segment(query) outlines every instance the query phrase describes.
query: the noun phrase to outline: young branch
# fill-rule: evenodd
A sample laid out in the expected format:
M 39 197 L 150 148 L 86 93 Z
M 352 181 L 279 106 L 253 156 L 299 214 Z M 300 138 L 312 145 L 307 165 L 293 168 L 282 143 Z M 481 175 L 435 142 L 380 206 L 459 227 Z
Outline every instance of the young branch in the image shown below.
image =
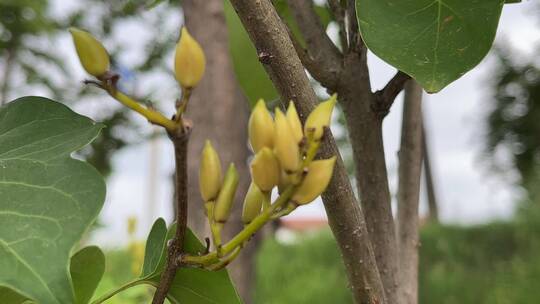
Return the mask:
M 335 236 L 341 251 L 353 295 L 357 303 L 386 303 L 383 288 L 375 260 L 363 214 L 352 190 L 343 162 L 331 133 L 327 132 L 321 150 L 321 156 L 326 157 L 334 155 L 338 156 L 333 177 L 327 189 L 323 195 L 323 199 L 331 228 Z M 294 48 L 286 28 L 269 0 L 230 0 L 233 5 L 256 48 L 260 59 L 264 64 L 268 74 L 279 92 L 284 103 L 290 100 L 294 101 L 300 115 L 303 121 L 314 107 L 317 99 Z
M 339 50 L 326 34 L 326 30 L 321 23 L 319 17 L 314 9 L 312 1 L 298 0 L 289 0 L 288 3 L 290 8 L 294 15 L 296 22 L 307 47 L 307 55 L 313 61 L 317 63 L 309 70 L 313 77 L 323 85 L 331 90 L 336 87 L 339 73 L 342 65 L 342 56 Z
M 405 87 L 405 93 L 402 124 L 401 143 L 399 154 L 398 212 L 398 219 L 397 223 L 400 265 L 400 279 L 399 296 L 403 304 L 416 304 L 418 300 L 418 260 L 419 234 L 418 236 L 419 217 L 418 213 L 420 189 L 420 181 L 422 166 L 422 121 L 421 106 L 423 89 L 414 81 L 409 81 Z
M 177 225 L 175 235 L 168 246 L 166 265 L 161 277 L 153 299 L 152 304 L 163 304 L 178 269 L 177 257 L 182 255 L 183 251 L 184 239 L 187 227 L 188 198 L 187 191 L 187 149 L 191 130 L 190 126 L 184 125 L 183 129 L 179 127 L 177 132 L 169 132 L 169 136 L 174 146 L 175 154 L 175 179 L 176 195 L 175 199 L 176 207 L 176 213 L 175 217 Z
M 385 86 L 382 90 L 380 90 L 375 93 L 376 97 L 376 103 L 375 105 L 376 109 L 383 117 L 387 115 L 394 101 L 398 94 L 402 91 L 404 87 L 406 82 L 412 77 L 400 71 L 398 71 L 393 77 Z

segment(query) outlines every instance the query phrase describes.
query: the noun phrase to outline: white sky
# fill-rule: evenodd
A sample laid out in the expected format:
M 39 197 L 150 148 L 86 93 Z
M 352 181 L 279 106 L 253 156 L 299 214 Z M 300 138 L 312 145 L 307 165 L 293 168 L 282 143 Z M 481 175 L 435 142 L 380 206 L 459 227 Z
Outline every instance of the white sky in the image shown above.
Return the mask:
M 440 205 L 441 221 L 455 223 L 474 223 L 483 222 L 496 218 L 507 218 L 512 215 L 515 202 L 519 200 L 519 190 L 512 186 L 511 182 L 493 174 L 486 167 L 487 163 L 481 160 L 482 139 L 484 117 L 490 102 L 486 85 L 493 67 L 494 60 L 489 55 L 479 66 L 437 94 L 426 96 L 424 106 Z M 146 235 L 153 219 L 161 215 L 170 221 L 171 185 L 170 178 L 173 166 L 172 149 L 166 139 L 161 138 L 153 145 L 146 143 L 133 146 L 114 155 L 114 173 L 108 181 L 108 191 L 106 204 L 102 212 L 102 221 L 106 228 L 98 230 L 93 237 L 93 241 L 103 244 L 115 245 L 118 240 L 125 240 L 126 221 L 129 216 L 137 216 L 141 225 L 138 234 L 141 238 Z M 533 1 L 526 1 L 520 4 L 505 5 L 500 23 L 496 41 L 512 46 L 522 56 L 530 56 L 540 41 L 540 27 L 536 24 L 538 12 Z M 392 192 L 395 193 L 397 181 L 397 154 L 401 124 L 402 99 L 398 98 L 384 124 L 385 147 Z M 393 74 L 395 70 L 371 54 L 369 61 L 374 90 L 382 87 Z M 154 203 L 149 203 L 151 199 L 148 188 L 151 153 L 157 154 Z M 324 216 L 322 204 L 318 202 L 297 210 L 293 216 Z M 67 35 L 62 41 L 65 57 L 75 66 L 79 65 Z M 57 1 L 55 9 L 61 12 L 69 5 L 64 1 Z M 80 112 L 91 114 L 93 110 L 86 107 L 77 108 Z M 181 22 L 179 17 L 171 22 L 174 27 Z M 107 98 L 100 101 L 114 103 Z M 138 54 L 132 54 L 130 58 L 136 58 Z M 81 80 L 85 75 L 80 70 Z M 127 23 L 125 27 L 136 26 Z

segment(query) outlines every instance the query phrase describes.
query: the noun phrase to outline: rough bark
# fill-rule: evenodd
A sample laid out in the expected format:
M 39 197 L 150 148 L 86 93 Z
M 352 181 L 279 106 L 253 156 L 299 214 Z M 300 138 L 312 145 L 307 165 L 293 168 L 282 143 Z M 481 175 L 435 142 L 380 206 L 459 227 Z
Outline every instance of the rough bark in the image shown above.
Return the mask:
M 439 222 L 439 216 L 437 196 L 434 181 L 433 173 L 433 169 L 430 156 L 429 145 L 425 128 L 425 119 L 423 120 L 422 129 L 423 134 L 422 137 L 422 147 L 424 170 L 424 174 L 428 206 L 428 220 L 431 222 Z
M 348 45 L 343 57 L 332 55 L 336 49 L 328 45 L 328 40 L 324 31 L 317 30 L 319 24 L 317 15 L 310 8 L 307 1 L 290 0 L 290 5 L 294 12 L 299 29 L 306 40 L 307 56 L 303 56 L 303 61 L 310 72 L 321 84 L 331 91 L 338 93 L 338 98 L 343 108 L 351 142 L 356 169 L 357 186 L 374 250 L 378 268 L 388 302 L 397 304 L 398 267 L 397 247 L 386 168 L 382 135 L 382 121 L 400 90 L 409 77 L 399 71 L 381 91 L 374 94 L 371 90 L 366 54 L 367 50 L 359 34 L 354 5 L 354 1 L 349 1 L 344 12 L 348 21 Z M 320 69 L 320 67 L 332 66 L 333 68 Z M 342 57 L 342 63 L 335 62 Z M 322 55 L 309 56 L 313 53 Z M 334 79 L 332 83 L 326 79 Z M 297 42 L 296 49 L 300 49 Z
M 422 117 L 421 106 L 423 89 L 414 81 L 409 81 L 405 87 L 405 92 L 402 123 L 401 144 L 399 154 L 398 216 L 398 231 L 400 274 L 399 298 L 402 304 L 418 304 L 418 260 L 419 234 L 418 230 L 419 222 L 418 210 L 422 164 Z
M 342 74 L 343 84 L 338 87 L 338 94 L 345 116 L 355 164 L 355 173 L 360 200 L 365 214 L 371 242 L 373 246 L 378 267 L 385 291 L 388 303 L 399 303 L 397 299 L 398 273 L 398 264 L 397 245 L 394 222 L 392 213 L 382 134 L 382 123 L 383 115 L 373 109 L 376 100 L 370 90 L 367 90 L 358 84 L 358 79 L 362 77 L 360 65 L 365 64 L 360 62 L 355 53 L 345 57 L 345 69 Z M 353 78 L 357 83 L 352 82 Z
M 341 251 L 353 295 L 357 303 L 387 303 L 363 214 L 361 209 L 355 198 L 343 163 L 332 135 L 328 132 L 323 143 L 320 153 L 322 157 L 337 155 L 338 159 L 333 177 L 328 188 L 323 195 L 323 200 L 330 224 Z M 277 89 L 283 101 L 294 100 L 302 120 L 313 108 L 317 99 L 298 56 L 295 51 L 286 27 L 281 21 L 277 13 L 269 0 L 231 0 L 232 3 L 257 50 L 259 58 Z
M 224 15 L 222 0 L 185 0 L 182 4 L 184 12 L 186 25 L 191 33 L 199 42 L 205 51 L 207 62 L 205 74 L 201 82 L 193 92 L 186 116 L 194 122 L 195 127 L 191 136 L 189 151 L 190 162 L 188 170 L 191 178 L 189 186 L 190 202 L 190 210 L 189 225 L 194 228 L 200 237 L 209 237 L 209 232 L 198 187 L 198 174 L 199 158 L 205 140 L 210 139 L 219 153 L 224 169 L 229 162 L 234 162 L 240 174 L 240 182 L 236 197 L 235 205 L 223 234 L 223 239 L 226 240 L 241 229 L 242 225 L 240 218 L 243 198 L 249 184 L 249 170 L 247 166 L 247 160 L 249 153 L 247 146 L 247 122 L 249 114 L 248 103 L 242 94 L 235 78 L 229 50 L 227 28 Z M 229 266 L 234 281 L 239 293 L 246 303 L 251 303 L 251 292 L 254 281 L 254 253 L 257 241 L 253 239 L 235 262 Z

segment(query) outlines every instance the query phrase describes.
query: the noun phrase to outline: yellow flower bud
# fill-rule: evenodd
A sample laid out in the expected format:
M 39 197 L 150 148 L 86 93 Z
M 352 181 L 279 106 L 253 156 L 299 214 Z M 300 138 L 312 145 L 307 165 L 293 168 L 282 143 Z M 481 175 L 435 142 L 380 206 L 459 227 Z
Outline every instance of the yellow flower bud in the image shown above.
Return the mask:
M 308 168 L 308 172 L 301 184 L 292 197 L 292 200 L 301 205 L 309 203 L 319 196 L 327 187 L 331 178 L 336 158 L 335 156 L 329 159 L 313 161 Z
M 186 88 L 192 88 L 196 86 L 204 75 L 206 61 L 204 53 L 200 45 L 189 33 L 184 26 L 181 31 L 181 37 L 176 47 L 175 60 L 174 64 L 175 72 L 175 76 L 181 87 Z
M 264 147 L 273 148 L 274 128 L 274 122 L 271 115 L 267 109 L 264 100 L 260 99 L 255 106 L 252 111 L 248 124 L 248 130 L 250 143 L 253 150 L 256 153 Z
M 252 182 L 249 187 L 248 191 L 244 200 L 242 215 L 242 220 L 244 224 L 248 224 L 256 217 L 260 214 L 264 198 L 264 195 L 258 187 Z
M 69 30 L 72 36 L 76 51 L 83 68 L 91 75 L 98 77 L 104 75 L 109 70 L 110 62 L 109 56 L 105 48 L 99 41 L 88 32 L 75 28 L 70 28 Z
M 304 135 L 303 132 L 301 123 L 296 109 L 294 104 L 291 100 L 290 102 L 286 112 L 286 117 L 289 122 L 293 134 L 295 138 L 298 143 L 302 140 Z
M 226 173 L 224 178 L 222 187 L 217 198 L 216 203 L 214 209 L 214 220 L 219 223 L 225 223 L 229 217 L 234 200 L 235 194 L 239 181 L 239 176 L 234 164 L 231 164 L 228 169 Z
M 222 178 L 222 172 L 221 163 L 218 155 L 209 140 L 207 140 L 201 154 L 201 161 L 199 169 L 199 184 L 200 192 L 202 197 L 205 202 L 212 200 L 216 198 L 219 192 L 221 186 Z
M 128 235 L 133 236 L 135 233 L 137 225 L 137 218 L 134 216 L 130 216 L 127 221 L 127 227 Z
M 281 168 L 287 172 L 294 172 L 298 169 L 300 161 L 298 143 L 295 138 L 291 127 L 288 120 L 278 107 L 275 111 L 275 122 L 274 145 L 274 151 L 281 164 Z
M 278 161 L 276 157 L 272 151 L 268 148 L 264 147 L 256 154 L 251 164 L 251 172 L 253 181 L 262 191 L 266 192 L 271 191 L 273 187 L 279 183 L 280 174 L 280 170 Z
M 313 140 L 317 140 L 321 139 L 323 135 L 324 127 L 328 127 L 330 124 L 332 112 L 333 108 L 337 101 L 337 96 L 338 95 L 334 94 L 326 101 L 320 103 L 310 114 L 306 120 L 304 130 L 305 135 L 309 137 L 311 132 Z

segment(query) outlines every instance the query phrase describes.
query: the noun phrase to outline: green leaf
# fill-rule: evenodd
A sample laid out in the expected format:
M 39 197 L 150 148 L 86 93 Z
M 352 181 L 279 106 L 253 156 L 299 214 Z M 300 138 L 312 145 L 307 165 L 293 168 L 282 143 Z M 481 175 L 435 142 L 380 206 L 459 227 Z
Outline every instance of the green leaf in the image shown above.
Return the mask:
M 224 304 L 237 304 L 241 302 L 229 276 L 225 269 L 218 271 L 210 271 L 194 268 L 181 268 L 177 273 L 168 295 L 168 299 L 173 303 L 192 304 L 213 304 L 217 303 Z M 185 252 L 192 254 L 200 254 L 205 251 L 205 247 L 193 233 L 189 228 L 186 232 L 184 247 Z M 168 230 L 167 241 L 173 238 L 176 226 L 174 225 Z M 150 278 L 155 284 L 159 283 L 161 273 Z M 164 261 L 167 252 L 163 249 L 162 254 L 162 260 Z M 160 265 L 162 270 L 164 265 Z
M 357 13 L 361 34 L 368 48 L 380 58 L 416 79 L 428 92 L 437 92 L 460 77 L 479 63 L 485 56 L 491 47 L 494 39 L 504 0 L 416 0 L 402 1 L 380 0 L 356 0 Z
M 218 271 L 210 271 L 194 268 L 180 268 L 177 273 L 167 297 L 172 303 L 191 304 L 240 304 L 242 303 L 231 281 L 227 271 L 225 269 Z M 93 304 L 98 304 L 102 303 L 107 299 L 128 288 L 142 284 L 147 284 L 155 287 L 159 285 L 160 277 L 165 265 L 167 253 L 166 248 L 168 241 L 173 238 L 176 230 L 176 225 L 174 224 L 167 230 L 163 219 L 159 218 L 153 225 L 149 234 L 146 245 L 142 275 L 137 279 L 127 283 L 110 292 L 105 296 L 93 302 Z M 184 251 L 191 254 L 200 254 L 205 251 L 205 247 L 197 238 L 188 227 L 184 244 Z
M 21 295 L 41 304 L 75 303 L 69 271 L 69 260 L 72 249 L 97 216 L 103 204 L 105 195 L 105 187 L 103 179 L 94 168 L 87 164 L 69 157 L 71 153 L 87 144 L 97 136 L 102 126 L 85 117 L 78 115 L 62 104 L 40 97 L 23 97 L 7 104 L 0 109 L 0 224 L 0 285 L 14 290 Z
M 2 301 L 2 303 L 9 304 L 17 304 L 30 303 L 27 298 L 10 289 L 9 288 L 0 286 L 0 298 Z
M 75 304 L 84 304 L 89 303 L 105 271 L 105 257 L 102 251 L 97 246 L 90 246 L 84 248 L 76 253 L 71 259 L 70 271 L 75 295 Z
M 226 270 L 214 271 L 210 271 L 193 268 L 181 268 L 177 273 L 174 281 L 168 295 L 169 300 L 174 303 L 191 304 L 208 304 L 212 303 L 229 304 L 237 304 L 241 302 L 232 283 Z M 149 281 L 150 284 L 156 286 L 159 282 L 161 273 L 164 268 L 166 257 L 166 245 L 168 241 L 173 238 L 176 227 L 174 223 L 168 230 L 163 229 L 164 223 L 163 219 L 158 219 L 154 224 L 149 235 L 148 240 L 146 245 L 144 265 L 155 265 L 145 267 L 141 276 L 141 280 Z M 185 236 L 184 248 L 185 252 L 192 254 L 199 254 L 205 251 L 205 247 L 197 238 L 189 228 Z M 157 265 L 157 270 L 151 270 Z
M 151 276 L 155 274 L 158 269 L 161 260 L 165 257 L 164 253 L 166 244 L 167 234 L 167 228 L 164 219 L 160 218 L 155 221 L 152 227 L 146 242 L 144 261 L 142 272 L 140 276 L 142 278 L 146 278 Z

